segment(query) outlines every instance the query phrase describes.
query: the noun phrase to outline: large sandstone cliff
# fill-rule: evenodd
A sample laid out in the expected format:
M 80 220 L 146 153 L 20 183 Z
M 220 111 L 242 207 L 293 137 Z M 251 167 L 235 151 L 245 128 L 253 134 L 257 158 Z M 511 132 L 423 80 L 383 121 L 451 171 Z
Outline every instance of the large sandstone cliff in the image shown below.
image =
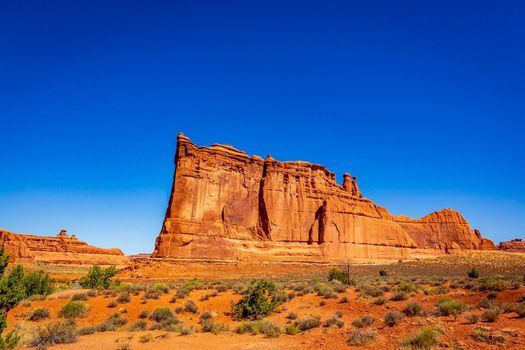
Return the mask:
M 269 156 L 264 160 L 257 156 L 251 156 L 228 145 L 213 145 L 209 147 L 196 147 L 185 135 L 179 134 L 175 159 L 175 172 L 171 194 L 162 229 L 157 239 L 153 257 L 201 259 L 236 260 L 259 258 L 281 261 L 339 262 L 354 259 L 409 259 L 413 252 L 426 249 L 436 254 L 463 249 L 482 249 L 482 238 L 477 236 L 460 214 L 451 210 L 445 210 L 417 220 L 393 216 L 384 208 L 363 197 L 358 187 L 356 178 L 344 173 L 342 186 L 337 183 L 334 174 L 322 166 L 305 162 L 279 162 Z
M 498 246 L 498 249 L 508 252 L 517 253 L 525 253 L 525 241 L 523 241 L 523 239 L 518 238 L 510 241 L 505 242 L 501 242 Z
M 55 237 L 21 234 L 12 233 L 6 230 L 0 229 L 0 246 L 4 247 L 8 255 L 10 255 L 12 261 L 23 263 L 36 263 L 40 262 L 60 264 L 88 264 L 111 265 L 127 265 L 129 261 L 119 248 L 107 249 L 90 246 L 85 242 L 78 240 L 75 235 L 69 236 L 64 229 Z

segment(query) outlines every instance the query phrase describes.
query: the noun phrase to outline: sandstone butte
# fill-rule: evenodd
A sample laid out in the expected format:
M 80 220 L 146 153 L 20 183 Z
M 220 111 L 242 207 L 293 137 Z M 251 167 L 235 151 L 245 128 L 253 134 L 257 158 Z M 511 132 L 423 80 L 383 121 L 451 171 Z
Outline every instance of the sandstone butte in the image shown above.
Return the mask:
M 510 241 L 505 242 L 501 242 L 498 246 L 499 249 L 503 251 L 514 253 L 525 253 L 525 241 L 519 238 L 517 238 Z
M 91 265 L 95 264 L 102 265 L 112 265 L 123 266 L 129 264 L 129 259 L 124 255 L 120 249 L 107 249 L 90 246 L 85 242 L 81 241 L 74 235 L 69 236 L 64 229 L 55 237 L 21 234 L 13 233 L 0 228 L 0 246 L 3 246 L 5 250 L 13 262 L 24 263 L 39 263 Z
M 178 136 L 172 189 L 162 228 L 157 238 L 152 258 L 197 259 L 216 261 L 253 261 L 333 263 L 375 259 L 404 259 L 428 257 L 467 250 L 486 250 L 497 249 L 490 239 L 482 238 L 478 230 L 473 230 L 460 213 L 450 209 L 444 209 L 419 219 L 391 215 L 386 209 L 363 197 L 355 176 L 343 174 L 343 184 L 339 185 L 334 174 L 322 166 L 301 161 L 281 162 L 268 156 L 265 160 L 258 156 L 251 156 L 228 145 L 215 144 L 210 147 L 197 147 L 182 132 Z

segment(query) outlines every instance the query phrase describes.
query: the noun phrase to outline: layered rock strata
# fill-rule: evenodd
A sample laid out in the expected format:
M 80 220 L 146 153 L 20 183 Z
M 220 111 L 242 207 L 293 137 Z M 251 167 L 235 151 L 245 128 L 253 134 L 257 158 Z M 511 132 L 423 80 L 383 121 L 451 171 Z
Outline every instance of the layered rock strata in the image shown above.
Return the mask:
M 21 234 L 12 233 L 6 230 L 0 229 L 0 246 L 3 246 L 12 261 L 24 263 L 37 263 L 41 262 L 59 264 L 85 264 L 116 265 L 120 266 L 129 264 L 128 258 L 124 255 L 120 249 L 108 249 L 91 246 L 85 242 L 81 241 L 74 235 L 69 236 L 64 229 L 55 237 Z
M 519 238 L 509 241 L 505 242 L 501 242 L 498 246 L 499 249 L 507 252 L 518 253 L 525 253 L 525 241 L 522 240 L 524 239 Z
M 169 202 L 161 232 L 157 238 L 153 257 L 226 260 L 261 259 L 275 261 L 343 262 L 353 259 L 407 259 L 415 252 L 422 249 L 436 254 L 465 249 L 484 249 L 483 239 L 477 236 L 460 214 L 448 209 L 430 215 L 419 220 L 393 216 L 384 208 L 363 197 L 358 187 L 356 177 L 344 173 L 342 186 L 338 184 L 334 174 L 322 166 L 301 161 L 280 162 L 268 156 L 265 160 L 258 156 L 251 156 L 228 145 L 215 144 L 210 147 L 197 147 L 185 136 L 179 133 L 175 161 L 175 173 Z

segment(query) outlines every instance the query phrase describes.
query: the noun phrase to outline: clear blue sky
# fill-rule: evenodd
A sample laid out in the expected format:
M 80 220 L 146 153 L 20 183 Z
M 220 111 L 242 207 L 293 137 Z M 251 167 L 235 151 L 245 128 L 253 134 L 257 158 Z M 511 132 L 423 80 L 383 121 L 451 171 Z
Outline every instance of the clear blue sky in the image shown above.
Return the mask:
M 227 142 L 251 154 L 271 155 L 280 160 L 305 160 L 325 165 L 340 177 L 347 171 L 357 176 L 364 195 L 393 212 L 418 217 L 447 206 L 461 211 L 474 227 L 497 242 L 525 235 L 525 1 L 237 1 L 87 1 L 1 1 L 0 7 L 0 226 L 15 232 L 53 234 L 64 228 L 94 245 L 121 248 L 127 253 L 150 252 L 161 225 L 170 190 L 177 132 L 182 131 L 199 145 Z

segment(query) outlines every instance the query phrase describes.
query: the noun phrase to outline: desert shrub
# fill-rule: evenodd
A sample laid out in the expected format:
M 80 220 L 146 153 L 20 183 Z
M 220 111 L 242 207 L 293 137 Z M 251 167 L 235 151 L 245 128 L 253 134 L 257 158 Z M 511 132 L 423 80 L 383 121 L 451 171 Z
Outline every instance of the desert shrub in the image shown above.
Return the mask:
M 476 324 L 480 319 L 480 315 L 473 313 L 465 313 L 464 317 L 472 324 Z
M 140 319 L 144 319 L 148 317 L 149 316 L 149 312 L 146 310 L 142 310 L 138 315 L 138 316 Z
M 297 314 L 294 312 L 289 312 L 286 318 L 292 320 L 298 319 L 296 318 L 298 317 Z
M 297 328 L 301 331 L 303 331 L 318 327 L 319 327 L 321 323 L 320 318 L 321 320 L 320 316 L 316 315 L 316 316 L 309 317 L 304 319 L 297 320 L 296 323 Z
M 500 335 L 496 335 L 491 333 L 487 330 L 486 329 L 481 327 L 478 327 L 473 330 L 472 338 L 476 340 L 477 341 L 486 343 L 491 344 L 495 344 L 502 343 L 506 340 L 505 339 L 504 337 Z
M 132 324 L 129 328 L 130 331 L 142 331 L 147 329 L 147 322 L 143 319 L 141 319 Z
M 229 326 L 221 322 L 219 323 L 214 322 L 212 318 L 202 319 L 201 317 L 201 328 L 202 332 L 210 332 L 214 334 L 217 334 L 225 332 L 229 330 Z
M 285 328 L 285 333 L 289 335 L 294 335 L 300 332 L 300 331 L 295 323 L 294 323 L 287 325 Z
M 385 277 L 383 276 L 388 276 L 388 272 L 389 271 L 383 269 L 379 270 L 379 275 Z
M 371 325 L 375 322 L 375 318 L 372 317 L 368 315 L 365 315 L 360 318 L 352 322 L 352 326 L 356 327 L 357 328 L 363 328 L 367 327 Z
M 187 327 L 185 326 L 181 326 L 180 329 L 180 334 L 184 336 L 185 335 L 187 335 L 195 333 L 195 331 L 193 327 L 191 326 Z M 222 323 L 219 325 L 221 325 L 225 328 L 218 327 L 216 332 L 215 330 L 214 333 L 214 334 L 218 334 L 218 333 L 226 331 L 229 329 L 228 326 Z
M 403 301 L 408 299 L 408 296 L 406 292 L 402 291 L 399 291 L 395 293 L 390 297 L 390 300 L 395 301 Z
M 113 300 L 109 302 L 107 306 L 109 308 L 113 308 L 117 306 L 118 306 L 118 302 L 115 300 Z
M 195 303 L 191 300 L 187 302 L 186 303 L 184 306 L 183 311 L 196 314 L 198 309 Z
M 321 300 L 319 304 L 321 306 L 325 306 L 326 305 L 326 301 L 322 300 Z
M 423 312 L 423 308 L 421 304 L 417 301 L 413 302 L 409 302 L 404 309 L 403 312 L 405 315 L 413 317 L 414 316 L 418 316 L 422 314 Z
M 69 318 L 85 317 L 87 315 L 88 311 L 87 305 L 84 302 L 80 301 L 70 301 L 62 307 L 58 314 L 60 317 Z
M 478 306 L 484 309 L 488 309 L 492 307 L 493 305 L 492 301 L 486 298 L 483 299 L 478 302 Z
M 337 294 L 336 294 L 334 289 L 329 285 L 324 283 L 320 283 L 318 287 L 318 292 L 316 293 L 320 296 L 322 296 L 326 299 L 331 298 L 337 298 Z
M 380 297 L 379 297 L 374 300 L 374 304 L 377 305 L 384 305 L 387 301 L 388 300 L 384 297 L 382 296 Z
M 160 322 L 176 320 L 176 317 L 172 310 L 168 308 L 164 307 L 160 307 L 156 309 L 155 309 L 150 316 L 150 319 L 156 322 Z
M 234 305 L 232 301 L 232 315 L 237 319 L 247 319 L 245 318 L 257 319 L 271 314 L 277 307 L 281 303 L 277 300 L 271 298 L 272 293 L 276 290 L 275 284 L 263 279 L 261 280 L 253 280 L 250 285 L 244 293 L 241 299 Z
M 497 292 L 505 290 L 512 289 L 512 282 L 508 280 L 496 277 L 485 279 L 484 279 L 480 281 L 479 290 L 482 291 L 495 291 Z
M 342 297 L 341 299 L 340 297 L 339 303 L 346 303 L 348 302 L 348 298 L 346 297 Z
M 36 321 L 48 318 L 50 317 L 50 313 L 49 309 L 41 307 L 33 310 L 32 311 L 28 318 L 31 321 Z
M 488 322 L 493 322 L 497 321 L 498 317 L 499 317 L 500 311 L 498 308 L 490 308 L 492 309 L 488 309 L 482 312 L 481 317 L 483 321 Z
M 330 280 L 330 284 L 336 293 L 343 293 L 347 291 L 347 285 L 337 280 L 332 280 L 331 282 Z
M 89 299 L 89 297 L 87 293 L 77 293 L 73 295 L 72 296 L 70 300 L 73 301 L 85 301 Z
M 120 314 L 117 313 L 110 315 L 105 321 L 100 324 L 96 326 L 96 331 L 101 332 L 110 331 L 114 331 L 127 324 L 128 320 L 129 319 L 123 318 Z
M 372 330 L 361 330 L 357 329 L 352 335 L 349 339 L 348 338 L 347 344 L 353 346 L 363 346 L 368 344 L 374 341 L 377 337 L 377 332 L 376 332 Z
M 108 289 L 111 283 L 111 278 L 115 276 L 118 272 L 115 266 L 111 266 L 106 268 L 102 268 L 98 265 L 94 265 L 88 272 L 79 282 L 83 288 L 101 288 Z
M 498 292 L 494 291 L 492 291 L 487 294 L 487 299 L 491 300 L 495 300 L 497 297 L 498 296 Z
M 235 330 L 236 333 L 242 334 L 246 333 L 259 334 L 264 334 L 271 338 L 277 337 L 281 334 L 281 330 L 279 326 L 275 324 L 270 321 L 262 319 L 264 320 L 251 321 L 247 322 L 241 322 Z
M 443 286 L 438 286 L 433 290 L 433 294 L 444 295 L 442 294 L 447 294 L 449 290 L 448 289 L 447 287 Z
M 45 348 L 48 345 L 59 344 L 72 343 L 77 340 L 76 329 L 75 324 L 73 320 L 67 320 L 63 322 L 52 322 L 41 326 L 36 329 L 32 338 L 30 341 L 30 346 L 36 346 Z
M 129 303 L 131 301 L 130 294 L 127 292 L 125 292 L 120 294 L 117 300 L 117 302 L 121 304 L 125 303 Z
M 437 327 L 425 327 L 408 336 L 409 337 L 400 344 L 404 347 L 408 347 L 412 349 L 418 349 L 425 350 L 430 349 L 439 344 L 439 337 L 443 332 L 441 328 Z
M 334 268 L 329 271 L 328 278 L 329 281 L 336 280 L 346 284 L 351 284 L 351 280 L 349 274 L 349 273 L 341 271 L 341 270 Z
M 479 273 L 475 268 L 471 268 L 471 270 L 469 270 L 467 274 L 469 278 L 473 278 L 475 279 L 479 278 Z
M 518 314 L 518 316 L 522 318 L 525 317 L 525 302 L 521 302 L 521 303 L 514 307 L 514 311 Z
M 170 290 L 170 287 L 167 285 L 163 283 L 155 283 L 152 287 L 151 285 L 151 289 L 154 290 L 158 291 L 163 294 L 168 294 Z
M 91 325 L 90 325 L 83 327 L 79 329 L 78 328 L 77 335 L 80 336 L 92 334 L 96 332 L 96 327 Z
M 358 290 L 360 295 L 364 297 L 370 296 L 371 297 L 379 297 L 384 295 L 384 291 L 376 287 L 372 286 L 368 284 L 361 284 L 357 286 L 357 290 Z
M 18 345 L 20 341 L 21 337 L 15 330 L 13 330 L 9 332 L 4 336 L 0 335 L 0 350 L 2 350 L 15 349 Z
M 343 316 L 343 312 L 339 310 L 337 311 L 336 311 L 335 315 L 339 318 L 341 318 Z
M 390 327 L 393 327 L 397 325 L 403 320 L 404 316 L 404 314 L 396 311 L 390 311 L 385 314 L 385 315 L 383 319 L 384 324 Z
M 337 315 L 335 315 L 331 317 L 323 322 L 323 326 L 326 327 L 328 327 L 335 326 L 339 328 L 343 327 L 344 323 Z
M 147 343 L 153 340 L 153 336 L 152 335 L 148 333 L 149 334 L 145 334 L 140 337 L 139 338 L 139 342 L 145 344 L 143 343 Z
M 453 316 L 455 319 L 461 314 L 468 309 L 468 305 L 460 300 L 445 298 L 441 298 L 436 305 L 437 310 L 437 314 L 441 316 Z
M 162 290 L 150 288 L 146 290 L 144 294 L 144 298 L 149 299 L 159 299 L 162 294 L 163 294 Z

